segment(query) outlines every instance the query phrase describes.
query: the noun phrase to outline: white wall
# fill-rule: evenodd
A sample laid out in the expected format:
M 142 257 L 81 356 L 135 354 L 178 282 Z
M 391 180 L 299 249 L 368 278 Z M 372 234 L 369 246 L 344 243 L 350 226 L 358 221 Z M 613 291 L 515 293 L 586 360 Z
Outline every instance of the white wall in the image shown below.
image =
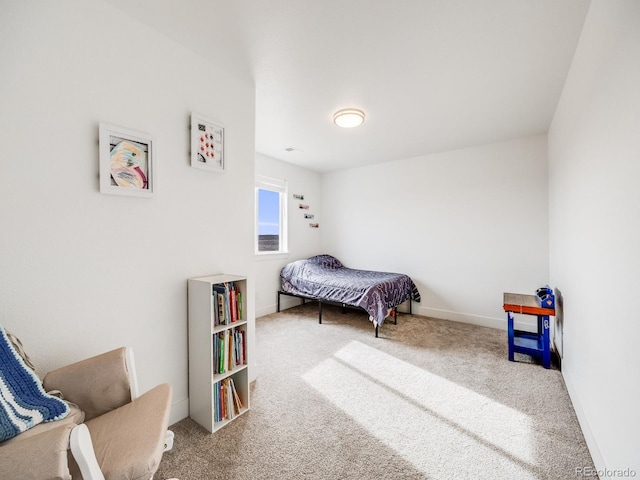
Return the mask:
M 328 253 L 333 254 L 349 267 L 406 273 L 415 280 L 423 301 L 414 305 L 414 313 L 506 329 L 506 321 L 502 308 L 503 291 L 530 292 L 548 281 L 548 253 L 546 135 L 516 140 L 436 154 L 327 174 L 323 177 L 323 244 Z
M 321 246 L 321 239 L 323 228 L 321 202 L 321 174 L 257 153 L 256 158 L 255 169 L 257 174 L 287 181 L 288 189 L 288 207 L 289 235 L 288 239 L 289 253 L 277 255 L 255 255 L 256 296 L 256 316 L 262 316 L 276 311 L 276 293 L 279 289 L 280 283 L 280 270 L 286 264 L 292 261 L 322 253 Z M 282 309 L 301 303 L 294 298 L 282 296 Z M 304 196 L 304 200 L 300 201 L 293 198 L 293 194 L 300 194 Z M 309 220 L 304 218 L 304 213 L 314 214 L 314 220 Z M 309 205 L 309 210 L 302 210 L 298 207 L 300 203 Z M 311 228 L 308 223 L 320 223 L 320 228 Z
M 637 300 L 640 289 L 640 187 L 640 3 L 636 0 L 594 0 L 591 5 L 569 75 L 549 133 L 550 255 L 552 284 L 561 291 L 564 302 L 564 345 L 563 374 L 596 465 L 600 469 L 635 469 L 635 475 L 640 475 L 640 414 L 638 408 L 640 380 L 637 350 L 640 327 L 637 310 Z
M 170 382 L 174 389 L 173 422 L 187 415 L 187 278 L 222 272 L 253 276 L 253 264 L 254 88 L 250 80 L 232 77 L 100 0 L 66 0 L 62 1 L 4 2 L 0 23 L 0 135 L 3 148 L 0 163 L 0 323 L 19 336 L 42 372 L 125 344 L 135 349 L 141 388 L 145 390 L 160 382 Z M 146 199 L 99 194 L 98 187 L 98 122 L 106 122 L 154 135 L 158 173 L 158 198 Z M 189 167 L 189 117 L 192 110 L 213 118 L 226 126 L 228 171 L 224 176 Z M 253 329 L 254 305 L 249 305 L 249 320 Z

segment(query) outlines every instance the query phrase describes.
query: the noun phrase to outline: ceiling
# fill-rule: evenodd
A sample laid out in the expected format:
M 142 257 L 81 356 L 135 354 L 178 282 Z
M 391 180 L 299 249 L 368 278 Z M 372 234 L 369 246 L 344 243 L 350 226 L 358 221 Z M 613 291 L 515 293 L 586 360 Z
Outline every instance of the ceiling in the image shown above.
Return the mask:
M 256 150 L 263 154 L 320 172 L 324 172 L 411 157 L 543 133 L 548 130 L 584 23 L 590 0 L 173 0 L 106 0 L 231 73 L 249 77 L 256 85 Z M 356 129 L 341 129 L 332 123 L 333 112 L 350 106 L 366 111 L 366 122 Z

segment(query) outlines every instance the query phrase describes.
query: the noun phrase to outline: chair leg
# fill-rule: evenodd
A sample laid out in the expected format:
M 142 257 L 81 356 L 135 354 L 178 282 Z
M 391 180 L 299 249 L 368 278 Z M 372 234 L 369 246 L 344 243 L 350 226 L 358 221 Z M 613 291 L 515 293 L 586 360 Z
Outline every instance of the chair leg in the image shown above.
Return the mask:
M 169 430 L 168 429 L 165 433 L 165 439 L 164 448 L 163 452 L 170 451 L 173 447 L 174 442 L 174 438 L 175 436 L 173 431 Z

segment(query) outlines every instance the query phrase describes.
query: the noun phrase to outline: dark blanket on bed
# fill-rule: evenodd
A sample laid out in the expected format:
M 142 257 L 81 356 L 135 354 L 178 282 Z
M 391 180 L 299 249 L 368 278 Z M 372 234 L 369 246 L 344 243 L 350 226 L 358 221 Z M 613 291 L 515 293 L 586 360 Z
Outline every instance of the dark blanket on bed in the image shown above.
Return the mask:
M 363 308 L 368 313 L 374 325 L 382 325 L 392 308 L 410 299 L 420 302 L 420 295 L 413 281 L 406 275 L 402 274 L 352 269 L 344 267 L 339 260 L 329 255 L 320 255 L 304 260 L 300 260 L 287 264 L 281 271 L 282 291 L 315 299 L 329 301 Z

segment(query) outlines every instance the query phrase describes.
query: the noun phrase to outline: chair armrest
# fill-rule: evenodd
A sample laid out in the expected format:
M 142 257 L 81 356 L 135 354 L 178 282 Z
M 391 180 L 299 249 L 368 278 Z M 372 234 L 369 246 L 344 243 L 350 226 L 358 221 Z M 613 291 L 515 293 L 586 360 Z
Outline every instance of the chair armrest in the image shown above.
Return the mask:
M 75 403 L 85 412 L 85 421 L 108 412 L 131 401 L 130 377 L 126 367 L 125 357 L 126 348 L 122 347 L 118 349 L 77 362 L 50 372 L 44 377 L 43 384 L 46 391 L 59 390 L 67 401 Z
M 75 426 L 71 433 L 70 440 L 70 448 L 75 461 L 81 473 L 83 480 L 106 480 L 101 470 L 95 455 L 94 449 L 89 430 L 85 424 Z
M 4 442 L 0 443 L 0 477 L 4 479 L 41 480 L 72 480 L 68 465 L 67 451 L 69 447 L 70 432 L 77 425 L 73 423 L 65 423 L 60 426 L 42 431 L 36 435 L 26 437 L 18 436 Z
M 160 463 L 165 446 L 171 405 L 172 391 L 171 386 L 167 383 L 158 385 L 131 402 L 106 414 L 85 422 L 92 440 L 96 458 L 101 470 L 106 478 L 125 478 L 121 473 L 126 471 L 126 478 L 145 479 L 152 478 Z

